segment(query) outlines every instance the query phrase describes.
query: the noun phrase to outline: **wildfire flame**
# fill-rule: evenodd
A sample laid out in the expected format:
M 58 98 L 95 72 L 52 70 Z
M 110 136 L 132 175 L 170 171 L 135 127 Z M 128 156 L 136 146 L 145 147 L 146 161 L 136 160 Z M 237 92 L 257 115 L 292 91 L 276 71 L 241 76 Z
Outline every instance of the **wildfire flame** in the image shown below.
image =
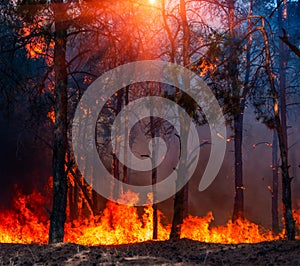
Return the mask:
M 151 206 L 145 206 L 141 216 L 133 203 L 138 200 L 138 196 L 132 192 L 128 192 L 120 199 L 120 203 L 116 203 L 109 201 L 101 215 L 67 222 L 65 226 L 65 241 L 86 245 L 110 245 L 141 242 L 152 239 L 153 221 L 153 210 Z M 49 219 L 49 214 L 45 209 L 45 203 L 49 204 L 44 196 L 35 189 L 32 194 L 24 195 L 17 189 L 14 205 L 14 209 L 2 211 L 0 214 L 0 243 L 33 243 L 46 244 L 48 241 Z M 234 222 L 228 221 L 226 225 L 213 227 L 211 224 L 214 219 L 213 215 L 210 211 L 205 217 L 198 217 L 188 216 L 184 221 L 181 232 L 181 238 L 187 238 L 204 242 L 217 243 L 253 243 L 278 239 L 284 235 L 274 236 L 271 231 L 245 219 Z M 164 215 L 159 210 L 158 215 L 158 240 L 168 240 L 171 226 L 162 222 Z M 297 229 L 300 229 L 300 210 L 294 211 Z M 125 203 L 130 205 L 122 205 Z

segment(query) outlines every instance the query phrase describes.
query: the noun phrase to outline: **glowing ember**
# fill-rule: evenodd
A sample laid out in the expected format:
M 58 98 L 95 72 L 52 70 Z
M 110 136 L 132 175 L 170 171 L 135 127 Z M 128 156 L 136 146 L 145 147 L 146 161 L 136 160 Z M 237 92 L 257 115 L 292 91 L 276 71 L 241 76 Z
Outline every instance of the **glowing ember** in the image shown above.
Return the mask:
M 120 199 L 120 203 L 108 202 L 106 207 L 101 215 L 65 223 L 65 241 L 70 242 L 87 245 L 105 245 L 131 243 L 146 241 L 152 239 L 153 222 L 152 224 L 153 215 L 152 206 L 145 206 L 142 216 L 139 214 L 137 209 L 133 205 L 138 199 L 138 195 L 128 192 Z M 45 201 L 45 197 L 40 193 L 36 191 L 29 195 L 22 195 L 17 189 L 14 210 L 10 210 L 2 211 L 0 215 L 0 243 L 37 243 L 44 244 L 48 242 L 49 217 L 45 206 L 50 203 Z M 271 232 L 247 220 L 239 220 L 233 224 L 230 220 L 225 226 L 220 226 L 212 227 L 211 223 L 214 219 L 211 212 L 204 217 L 196 217 L 190 216 L 185 219 L 182 228 L 181 237 L 205 242 L 218 243 L 252 243 L 279 239 L 279 236 L 274 237 Z M 170 232 L 170 225 L 164 225 L 162 222 L 163 214 L 158 211 L 158 240 L 168 240 Z M 294 211 L 297 228 L 300 229 L 300 210 Z M 130 205 L 121 205 L 125 203 Z
M 300 209 L 296 210 L 295 210 L 293 214 L 294 215 L 295 223 L 297 230 L 299 230 L 300 232 Z
M 50 112 L 49 110 L 48 114 L 47 112 L 47 117 L 53 122 L 51 123 L 55 123 L 55 112 L 53 107 Z

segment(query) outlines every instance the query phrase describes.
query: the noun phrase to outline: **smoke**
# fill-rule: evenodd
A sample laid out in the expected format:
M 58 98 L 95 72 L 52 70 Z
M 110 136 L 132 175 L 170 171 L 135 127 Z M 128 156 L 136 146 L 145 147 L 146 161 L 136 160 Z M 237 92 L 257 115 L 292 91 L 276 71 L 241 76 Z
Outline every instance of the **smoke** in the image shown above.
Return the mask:
M 33 134 L 27 131 L 22 130 L 22 120 L 15 118 L 4 118 L 0 119 L 0 185 L 0 208 L 10 208 L 12 205 L 16 188 L 21 189 L 23 194 L 31 194 L 34 188 L 42 191 L 51 173 L 51 158 L 48 150 L 40 143 L 35 139 Z
M 29 194 L 36 188 L 42 191 L 51 173 L 51 150 L 34 138 L 34 134 L 26 131 L 22 131 L 23 123 L 19 118 L 15 117 L 9 119 L 2 117 L 0 123 L 0 208 L 10 208 L 13 202 L 16 184 L 24 194 Z M 245 218 L 271 228 L 271 193 L 267 186 L 272 186 L 272 173 L 271 166 L 272 147 L 262 144 L 253 149 L 253 144 L 261 142 L 272 142 L 272 131 L 266 128 L 263 124 L 256 122 L 252 111 L 247 109 L 244 122 L 243 157 L 245 196 Z M 214 225 L 223 224 L 231 218 L 233 206 L 234 192 L 234 153 L 233 140 L 228 143 L 225 159 L 221 169 L 217 177 L 210 187 L 203 192 L 198 192 L 198 186 L 208 160 L 210 152 L 210 144 L 206 144 L 201 148 L 198 166 L 189 184 L 189 214 L 203 216 L 212 211 L 215 218 Z M 293 207 L 298 208 L 300 187 L 299 174 L 299 144 L 300 132 L 296 121 L 290 121 L 289 137 L 290 153 L 291 174 L 294 178 L 292 182 Z M 171 221 L 174 196 L 158 204 L 159 208 L 165 213 L 167 222 Z M 209 140 L 210 136 L 207 125 L 199 127 L 200 140 Z M 281 197 L 279 193 L 279 211 L 282 211 Z M 279 182 L 279 191 L 281 194 L 281 182 Z M 279 173 L 279 181 L 281 177 Z
M 265 144 L 272 143 L 273 132 L 264 125 L 255 121 L 253 110 L 249 109 L 245 112 L 244 125 L 243 154 L 243 165 L 245 212 L 245 217 L 256 223 L 261 224 L 270 228 L 272 220 L 271 209 L 272 194 L 268 186 L 272 187 L 272 170 L 271 166 L 272 160 L 272 146 Z M 189 212 L 193 215 L 197 215 L 204 216 L 207 212 L 212 211 L 215 218 L 214 224 L 223 224 L 230 219 L 233 211 L 234 189 L 234 141 L 228 143 L 225 159 L 219 174 L 216 179 L 208 189 L 203 192 L 196 191 L 202 174 L 204 166 L 209 154 L 208 146 L 201 150 L 201 156 L 204 156 L 198 165 L 197 171 L 192 178 L 189 187 L 190 194 L 189 199 Z M 299 140 L 300 136 L 297 121 L 289 121 L 289 145 L 290 173 L 293 178 L 292 185 L 292 192 L 293 208 L 299 208 L 300 187 L 299 176 Z M 282 211 L 281 192 L 281 175 L 279 170 L 279 195 L 278 200 L 279 212 L 280 216 Z M 252 144 L 262 143 L 254 148 Z

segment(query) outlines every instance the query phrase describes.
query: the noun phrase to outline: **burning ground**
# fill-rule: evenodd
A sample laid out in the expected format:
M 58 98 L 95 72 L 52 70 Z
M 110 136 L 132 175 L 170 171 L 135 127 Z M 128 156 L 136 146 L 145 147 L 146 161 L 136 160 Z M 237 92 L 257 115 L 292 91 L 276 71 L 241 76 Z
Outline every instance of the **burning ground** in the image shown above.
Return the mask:
M 116 245 L 137 243 L 152 240 L 153 224 L 153 210 L 151 205 L 146 206 L 141 210 L 133 206 L 139 199 L 137 194 L 127 192 L 120 200 L 119 203 L 108 201 L 104 210 L 99 215 L 93 216 L 91 215 L 87 216 L 81 215 L 76 219 L 72 221 L 68 215 L 68 220 L 65 226 L 65 241 L 83 245 L 93 246 L 98 245 Z M 44 244 L 48 243 L 49 219 L 49 213 L 47 213 L 44 205 L 46 200 L 40 192 L 34 191 L 32 194 L 24 195 L 18 192 L 15 201 L 14 208 L 5 210 L 0 213 L 0 243 L 14 243 L 29 244 L 33 243 Z M 245 219 L 240 219 L 233 223 L 230 219 L 225 225 L 216 226 L 211 224 L 214 219 L 213 215 L 210 211 L 205 217 L 190 216 L 186 217 L 181 229 L 181 238 L 186 238 L 202 242 L 213 243 L 231 244 L 246 243 L 256 243 L 266 241 L 278 240 L 284 237 L 283 231 L 278 235 L 273 235 L 269 229 Z M 162 212 L 158 212 L 158 240 L 168 240 L 169 238 L 171 225 L 166 222 L 166 218 Z M 300 220 L 299 211 L 295 210 L 294 215 L 296 219 L 296 224 L 299 230 Z
M 13 208 L 0 213 L 0 265 L 94 265 L 98 264 L 161 265 L 192 265 L 196 264 L 211 265 L 300 265 L 300 239 L 292 242 L 278 240 L 284 235 L 274 236 L 268 229 L 247 220 L 239 220 L 236 224 L 229 221 L 223 226 L 212 226 L 213 216 L 210 212 L 204 217 L 198 217 L 190 216 L 185 219 L 180 240 L 168 240 L 171 226 L 164 221 L 164 214 L 160 212 L 158 241 L 152 241 L 152 206 L 145 206 L 141 213 L 135 206 L 120 204 L 129 202 L 133 205 L 138 195 L 128 193 L 121 199 L 119 204 L 108 201 L 106 206 L 101 215 L 66 222 L 65 235 L 66 244 L 46 245 L 48 241 L 49 219 L 46 212 L 43 212 L 45 200 L 41 193 L 35 190 L 32 194 L 24 195 L 18 192 Z M 298 229 L 300 224 L 299 211 L 294 211 Z

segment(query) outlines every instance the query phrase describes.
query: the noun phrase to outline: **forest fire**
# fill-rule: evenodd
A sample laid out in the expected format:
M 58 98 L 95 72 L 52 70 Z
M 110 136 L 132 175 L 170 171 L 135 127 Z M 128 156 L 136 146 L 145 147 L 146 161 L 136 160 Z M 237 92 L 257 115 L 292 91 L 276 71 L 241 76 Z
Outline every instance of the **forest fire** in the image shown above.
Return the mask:
M 65 241 L 80 244 L 91 246 L 98 245 L 113 245 L 142 242 L 152 239 L 153 221 L 153 211 L 151 205 L 144 207 L 143 214 L 139 214 L 137 208 L 133 206 L 138 199 L 138 195 L 131 193 L 126 193 L 119 204 L 109 201 L 106 206 L 101 215 L 67 222 L 65 228 Z M 0 215 L 0 243 L 33 243 L 44 244 L 48 243 L 49 217 L 45 205 L 49 204 L 46 197 L 35 189 L 32 194 L 24 195 L 17 190 L 16 196 L 13 209 L 2 211 Z M 228 244 L 245 243 L 254 243 L 275 240 L 282 238 L 283 234 L 279 236 L 274 236 L 271 231 L 247 220 L 239 220 L 233 224 L 230 220 L 224 226 L 211 226 L 211 222 L 215 219 L 210 211 L 205 217 L 198 217 L 188 216 L 182 225 L 181 238 L 186 238 L 203 242 Z M 165 240 L 169 239 L 171 225 L 163 223 L 164 214 L 159 211 L 158 226 L 158 240 Z M 300 210 L 294 212 L 298 230 L 300 227 Z M 127 205 L 120 204 L 126 203 Z
M 127 265 L 233 265 L 300 265 L 300 167 L 299 163 L 300 121 L 300 49 L 299 27 L 300 19 L 300 1 L 233 1 L 141 0 L 131 1 L 7 0 L 0 3 L 0 265 Z

